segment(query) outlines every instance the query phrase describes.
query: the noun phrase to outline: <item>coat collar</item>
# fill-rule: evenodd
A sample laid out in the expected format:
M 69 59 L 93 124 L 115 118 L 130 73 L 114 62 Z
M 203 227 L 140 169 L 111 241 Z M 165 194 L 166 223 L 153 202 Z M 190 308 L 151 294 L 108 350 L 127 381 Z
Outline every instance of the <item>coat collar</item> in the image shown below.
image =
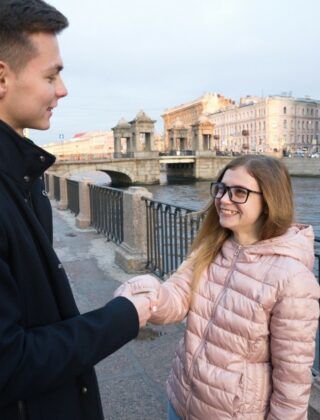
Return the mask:
M 47 152 L 43 149 L 34 144 L 31 140 L 22 137 L 4 122 L 0 120 L 0 170 L 12 178 L 17 182 L 22 184 L 27 187 L 32 185 L 34 180 L 41 176 L 55 161 L 55 156 Z

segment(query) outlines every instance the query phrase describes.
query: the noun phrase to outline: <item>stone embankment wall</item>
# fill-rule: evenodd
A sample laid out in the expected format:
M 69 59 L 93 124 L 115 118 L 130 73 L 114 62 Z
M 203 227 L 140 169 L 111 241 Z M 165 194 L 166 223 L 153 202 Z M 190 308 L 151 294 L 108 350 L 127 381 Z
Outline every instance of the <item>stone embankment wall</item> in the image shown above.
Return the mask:
M 309 177 L 320 177 L 320 158 L 283 158 L 283 159 L 289 171 L 290 175 L 294 176 Z
M 195 163 L 194 174 L 195 178 L 199 180 L 210 180 L 214 177 L 216 177 L 222 168 L 234 158 L 228 157 L 202 157 L 197 159 Z M 283 158 L 283 160 L 288 169 L 291 176 L 310 177 L 320 177 L 320 158 Z

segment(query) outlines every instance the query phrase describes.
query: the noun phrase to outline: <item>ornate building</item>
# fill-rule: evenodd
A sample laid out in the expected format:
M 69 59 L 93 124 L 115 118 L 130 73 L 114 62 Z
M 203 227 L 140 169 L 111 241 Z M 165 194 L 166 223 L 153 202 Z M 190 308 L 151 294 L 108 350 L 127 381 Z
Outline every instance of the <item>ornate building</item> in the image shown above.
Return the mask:
M 309 98 L 294 98 L 290 96 L 277 95 L 263 98 L 249 96 L 240 99 L 240 103 L 225 107 L 209 115 L 210 119 L 214 125 L 214 135 L 217 140 L 217 149 L 224 151 L 270 153 L 312 152 L 320 150 L 320 101 Z
M 208 114 L 213 113 L 219 109 L 233 103 L 230 99 L 226 99 L 222 95 L 213 93 L 208 93 L 195 100 L 178 106 L 173 108 L 166 109 L 162 116 L 164 123 L 165 150 L 196 150 L 193 148 L 197 145 L 204 150 L 208 147 L 214 147 L 213 140 L 213 124 L 204 117 Z M 206 136 L 204 139 L 202 135 Z

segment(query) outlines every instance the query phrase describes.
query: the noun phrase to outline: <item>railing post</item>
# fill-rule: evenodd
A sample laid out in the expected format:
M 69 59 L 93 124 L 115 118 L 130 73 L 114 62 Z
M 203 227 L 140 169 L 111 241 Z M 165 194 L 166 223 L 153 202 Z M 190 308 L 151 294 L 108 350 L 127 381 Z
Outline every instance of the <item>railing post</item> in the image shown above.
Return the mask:
M 128 191 L 124 191 L 123 200 L 123 241 L 119 247 L 115 250 L 115 262 L 128 273 L 142 272 L 146 271 L 147 255 L 147 234 L 146 211 L 146 207 L 145 202 L 140 198 L 144 196 L 152 199 L 152 194 L 146 188 L 140 187 L 130 187 Z
M 318 377 L 315 377 L 312 385 L 310 398 L 309 401 L 308 420 L 318 420 L 320 416 L 320 375 L 316 376 Z
M 90 203 L 90 194 L 89 185 L 90 181 L 88 180 L 81 180 L 83 181 L 79 181 L 79 213 L 77 217 L 76 218 L 76 226 L 81 229 L 90 227 L 91 214 Z
M 48 175 L 49 186 L 49 190 L 48 195 L 47 193 L 49 199 L 54 199 L 54 175 L 50 173 Z
M 58 207 L 60 210 L 64 210 L 68 208 L 68 203 L 67 186 L 67 182 L 66 177 L 60 177 L 60 200 L 58 206 Z

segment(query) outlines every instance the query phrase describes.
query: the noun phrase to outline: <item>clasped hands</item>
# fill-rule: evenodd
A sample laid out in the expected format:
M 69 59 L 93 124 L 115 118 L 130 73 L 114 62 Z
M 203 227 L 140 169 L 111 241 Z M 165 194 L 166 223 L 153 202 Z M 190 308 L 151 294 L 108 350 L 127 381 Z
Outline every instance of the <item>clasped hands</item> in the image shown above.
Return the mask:
M 129 280 L 114 291 L 114 297 L 122 296 L 126 298 L 132 302 L 138 312 L 140 328 L 141 327 L 145 326 L 150 317 L 151 317 L 152 313 L 157 311 L 158 300 L 159 296 L 160 286 L 161 288 L 160 282 L 150 275 L 144 275 L 136 276 Z

